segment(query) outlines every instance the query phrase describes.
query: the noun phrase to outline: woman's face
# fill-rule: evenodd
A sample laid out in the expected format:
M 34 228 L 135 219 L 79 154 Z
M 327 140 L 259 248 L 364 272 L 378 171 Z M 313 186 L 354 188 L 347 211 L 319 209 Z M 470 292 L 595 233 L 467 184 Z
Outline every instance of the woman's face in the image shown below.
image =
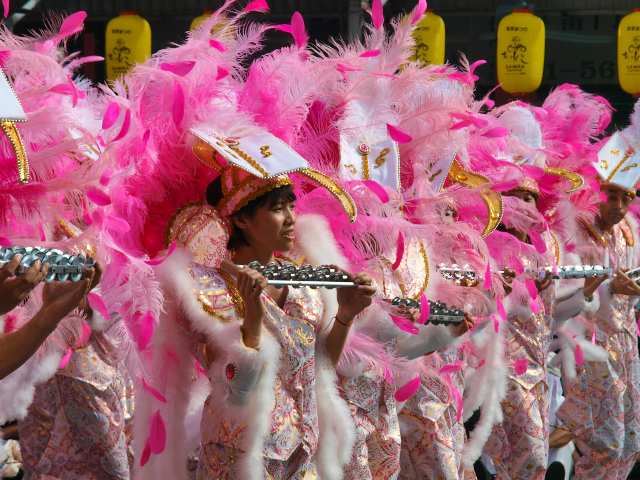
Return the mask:
M 521 200 L 535 207 L 537 204 L 536 198 L 530 191 L 524 190 L 512 190 L 502 194 L 505 196 L 517 197 Z
M 294 240 L 294 227 L 296 219 L 294 202 L 285 199 L 273 205 L 265 204 L 258 208 L 252 218 L 244 215 L 235 220 L 237 227 L 242 229 L 246 239 L 252 248 L 264 251 L 279 252 L 285 252 L 292 249 Z

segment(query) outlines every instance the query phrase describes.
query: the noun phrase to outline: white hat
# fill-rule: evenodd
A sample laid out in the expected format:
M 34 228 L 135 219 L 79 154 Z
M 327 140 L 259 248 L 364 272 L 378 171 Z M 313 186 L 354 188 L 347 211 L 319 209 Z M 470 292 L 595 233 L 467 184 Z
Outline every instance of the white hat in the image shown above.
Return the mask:
M 598 163 L 592 162 L 591 164 L 596 170 L 601 179 L 635 195 L 636 184 L 640 178 L 640 154 L 635 147 L 627 143 L 620 133 L 616 132 L 611 137 L 604 146 L 598 153 Z
M 399 192 L 400 186 L 399 151 L 398 144 L 389 137 L 374 144 L 364 141 L 354 141 L 341 134 L 340 140 L 341 174 L 342 178 L 351 178 L 361 180 L 373 180 L 383 186 Z

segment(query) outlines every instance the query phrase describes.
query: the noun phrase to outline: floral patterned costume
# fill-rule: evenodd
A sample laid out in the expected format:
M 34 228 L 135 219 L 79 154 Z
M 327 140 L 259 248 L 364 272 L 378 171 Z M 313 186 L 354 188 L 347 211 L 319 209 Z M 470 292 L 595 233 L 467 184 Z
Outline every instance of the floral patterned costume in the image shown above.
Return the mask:
M 134 406 L 133 393 L 133 384 L 125 368 L 112 357 L 114 345 L 103 332 L 94 332 L 86 344 L 74 350 L 66 367 L 45 383 L 38 385 L 27 417 L 19 422 L 19 432 L 26 480 L 42 479 L 128 480 L 132 477 L 130 472 L 133 464 L 133 456 L 130 448 Z
M 585 332 L 589 339 L 595 331 L 595 342 L 609 353 L 609 360 L 602 362 L 586 362 L 578 367 L 578 376 L 575 381 L 565 380 L 566 398 L 557 415 L 571 430 L 576 444 L 582 456 L 575 466 L 575 479 L 602 479 L 607 478 L 626 479 L 640 452 L 640 363 L 638 357 L 638 342 L 633 305 L 638 298 L 612 294 L 608 279 L 600 286 L 600 308 L 595 312 L 587 312 L 586 317 L 593 327 L 592 331 Z M 614 228 L 613 235 L 602 235 L 592 229 L 583 232 L 588 247 L 582 256 L 585 263 L 601 264 L 609 251 L 617 268 L 637 265 L 637 254 L 634 250 L 636 223 L 628 216 Z

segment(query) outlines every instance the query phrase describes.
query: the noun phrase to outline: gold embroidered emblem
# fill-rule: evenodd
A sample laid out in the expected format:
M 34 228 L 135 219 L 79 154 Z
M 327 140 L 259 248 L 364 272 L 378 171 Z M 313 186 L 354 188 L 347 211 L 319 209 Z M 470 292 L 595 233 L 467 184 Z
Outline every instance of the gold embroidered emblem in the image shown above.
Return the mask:
M 627 171 L 638 166 L 637 162 L 627 166 L 620 171 L 624 172 Z
M 267 145 L 265 145 L 260 147 L 260 150 L 262 154 L 265 158 L 270 156 L 274 153 L 269 150 L 270 147 Z
M 390 148 L 384 148 L 380 153 L 378 157 L 375 160 L 375 164 L 376 164 L 374 168 L 378 168 L 382 166 L 386 161 L 387 160 L 385 156 L 386 155 L 390 152 Z
M 353 175 L 357 175 L 358 172 L 356 168 L 353 164 L 347 164 L 343 166 L 350 171 Z
M 363 143 L 358 145 L 358 149 L 362 155 L 362 161 L 363 177 L 366 181 L 370 179 L 369 164 L 368 154 L 372 152 L 372 148 L 368 145 Z
M 612 150 L 611 153 L 613 155 L 619 155 L 620 152 L 618 148 L 617 150 Z
M 604 169 L 608 169 L 608 162 L 607 164 L 606 160 L 602 160 L 602 166 Z
M 437 171 L 432 175 L 428 178 L 429 183 L 430 182 L 434 182 L 433 181 L 436 177 L 437 176 L 442 173 L 442 169 L 440 169 Z

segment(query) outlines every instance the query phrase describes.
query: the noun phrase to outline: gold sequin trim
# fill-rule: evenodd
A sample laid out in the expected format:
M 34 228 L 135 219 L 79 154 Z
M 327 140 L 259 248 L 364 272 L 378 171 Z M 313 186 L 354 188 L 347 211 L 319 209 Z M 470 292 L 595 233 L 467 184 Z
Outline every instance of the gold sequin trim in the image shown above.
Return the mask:
M 11 144 L 16 157 L 19 180 L 22 185 L 27 184 L 29 180 L 29 165 L 27 156 L 21 136 L 13 121 L 0 121 L 0 126 Z
M 621 230 L 625 238 L 626 242 L 628 246 L 633 247 L 635 243 L 635 239 L 634 236 L 633 231 L 626 218 L 623 219 L 623 220 L 627 227 L 626 229 L 621 226 L 620 224 Z
M 274 177 L 274 180 L 259 188 L 258 188 L 240 200 L 233 208 L 231 212 L 229 212 L 227 216 L 229 216 L 235 213 L 252 201 L 260 197 L 271 190 L 284 186 L 289 185 L 293 186 L 293 182 L 286 176 Z M 230 199 L 239 189 L 234 188 L 234 192 L 226 198 L 223 198 L 218 206 L 218 211 L 222 211 L 225 205 L 226 205 L 230 202 L 226 199 Z
M 557 239 L 553 234 L 554 233 L 549 232 L 555 245 L 556 249 L 556 265 L 558 265 L 560 261 L 560 250 L 559 243 Z
M 236 146 L 229 145 L 230 148 L 246 161 L 254 168 L 257 170 L 266 178 L 269 176 L 269 173 L 258 163 L 251 157 Z
M 240 295 L 238 290 L 234 279 L 226 272 L 221 269 L 217 269 L 221 276 L 225 279 L 234 299 L 238 313 L 241 318 L 244 318 L 244 306 L 243 301 Z
M 231 318 L 228 318 L 221 315 L 214 310 L 203 301 L 201 297 L 197 297 L 197 301 L 201 304 L 204 311 L 208 314 L 216 318 L 225 323 L 231 322 Z

